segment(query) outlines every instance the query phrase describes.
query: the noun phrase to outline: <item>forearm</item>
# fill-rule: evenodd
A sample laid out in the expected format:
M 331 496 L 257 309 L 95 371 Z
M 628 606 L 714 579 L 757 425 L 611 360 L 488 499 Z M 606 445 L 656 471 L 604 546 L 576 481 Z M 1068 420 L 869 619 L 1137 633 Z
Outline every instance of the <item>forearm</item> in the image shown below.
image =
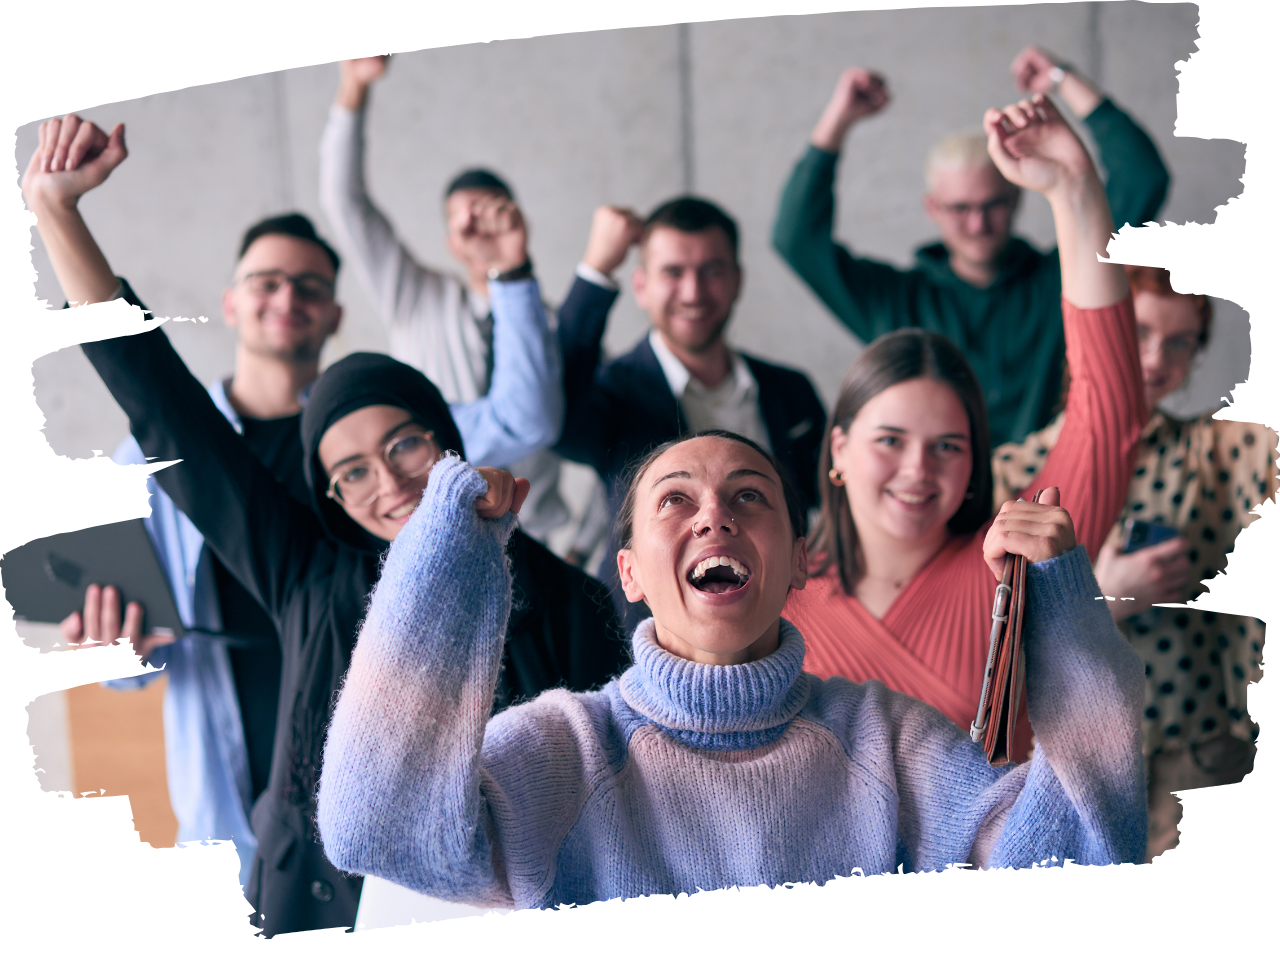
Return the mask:
M 362 111 L 367 104 L 369 84 L 356 81 L 344 72 L 341 77 L 334 103 L 350 111 Z
M 112 297 L 119 287 L 119 283 L 100 248 L 90 232 L 75 204 L 65 205 L 54 202 L 37 202 L 32 207 L 37 219 L 37 226 L 59 282 L 68 301 L 73 304 L 104 302 Z
M 463 462 L 448 458 L 434 466 L 422 502 L 389 551 L 343 685 L 326 741 L 317 817 L 327 856 L 341 870 L 380 876 L 422 892 L 454 899 L 493 896 L 496 886 L 480 791 L 480 749 L 496 686 L 511 598 L 511 582 L 503 548 L 515 524 L 513 515 L 485 521 L 476 514 L 475 501 L 486 489 L 485 481 Z
M 465 444 L 469 461 L 473 464 L 503 466 L 557 441 L 564 421 L 564 393 L 558 344 L 547 323 L 536 280 L 489 284 L 489 289 L 494 318 L 494 366 L 490 393 L 475 402 L 453 406 L 453 411 Z
M 129 420 L 130 432 L 147 458 L 179 462 L 155 475 L 159 485 L 217 553 L 220 559 L 268 612 L 279 611 L 288 584 L 320 534 L 313 512 L 297 504 L 257 459 L 178 356 L 162 330 L 156 329 L 145 333 L 83 344 L 82 349 Z M 126 285 L 125 299 L 137 305 L 137 299 Z
M 1104 99 L 1101 93 L 1087 80 L 1068 67 L 1056 92 L 1063 100 L 1076 116 L 1083 119 L 1093 112 Z
M 1026 866 L 1052 855 L 1085 863 L 1141 862 L 1145 852 L 1145 792 L 1140 729 L 1145 684 L 1141 660 L 1119 634 L 1099 593 L 1084 551 L 1078 548 L 1068 555 L 1031 566 L 1028 576 L 1026 635 L 1026 684 L 1028 711 L 1036 737 L 1036 749 L 1025 784 L 993 850 L 993 865 Z
M 1104 256 L 1114 230 L 1114 225 L 1103 187 L 1095 172 L 1091 170 L 1072 180 L 1048 196 L 1054 219 L 1061 266 L 1063 296 L 1077 307 L 1088 309 L 1103 307 L 1119 302 L 1129 291 L 1122 265 L 1099 260 L 1099 254 Z
M 1075 522 L 1077 542 L 1085 546 L 1091 556 L 1096 556 L 1126 501 L 1142 431 L 1147 421 L 1132 300 L 1128 295 L 1120 303 L 1094 310 L 1080 310 L 1064 297 L 1062 307 L 1067 366 L 1073 372 L 1060 434 L 1035 482 L 1038 487 L 1058 486 L 1062 493 L 1062 504 Z

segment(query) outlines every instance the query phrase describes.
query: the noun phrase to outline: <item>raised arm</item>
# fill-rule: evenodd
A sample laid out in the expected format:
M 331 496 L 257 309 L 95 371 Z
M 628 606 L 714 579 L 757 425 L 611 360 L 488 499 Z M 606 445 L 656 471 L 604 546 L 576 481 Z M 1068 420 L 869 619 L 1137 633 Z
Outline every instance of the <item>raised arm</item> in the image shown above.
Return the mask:
M 835 202 L 834 185 L 837 162 L 848 132 L 860 121 L 878 113 L 890 100 L 884 77 L 862 68 L 849 68 L 840 77 L 832 97 L 811 136 L 808 149 L 793 170 L 781 196 L 772 236 L 775 250 L 851 332 L 866 342 L 897 327 L 908 315 L 899 302 L 905 281 L 902 273 L 888 264 L 854 256 L 834 238 Z
M 1106 194 L 1116 225 L 1130 224 L 1138 226 L 1155 219 L 1167 195 L 1170 180 L 1169 173 L 1154 143 L 1145 131 L 1072 66 L 1039 47 L 1029 46 L 1019 53 L 1011 68 L 1019 88 L 1032 93 L 1056 92 L 1078 118 L 1083 120 L 1097 144 L 1101 163 L 1106 172 Z
M 899 765 L 900 833 L 914 869 L 940 869 L 953 861 L 985 866 L 1061 865 L 1066 858 L 1082 864 L 1141 862 L 1145 855 L 1146 806 L 1140 728 L 1145 687 L 1141 661 L 1118 632 L 1099 593 L 1085 552 L 1074 546 L 1071 518 L 1055 503 L 1055 491 L 1046 491 L 1045 504 L 1007 502 L 984 542 L 985 559 L 998 570 L 1008 549 L 1029 558 L 1025 631 L 1027 706 L 1037 745 L 1030 763 L 992 770 L 979 746 L 931 710 L 916 706 L 897 723 L 900 755 L 912 762 Z
M 561 762 L 553 764 L 544 754 L 547 731 L 531 727 L 513 748 L 549 776 L 508 781 L 482 764 L 482 745 L 495 691 L 511 601 L 511 577 L 503 547 L 514 526 L 513 514 L 485 519 L 475 505 L 491 488 L 498 471 L 480 473 L 449 457 L 433 467 L 422 504 L 392 544 L 359 637 L 326 740 L 317 819 L 327 858 L 342 871 L 376 875 L 436 897 L 480 904 L 510 905 L 520 895 L 509 887 L 508 874 L 529 871 L 549 877 L 555 872 L 552 848 L 538 849 L 537 820 L 551 808 L 562 816 L 573 795 L 583 793 L 584 776 L 574 773 L 571 749 L 552 753 Z M 517 820 L 531 831 L 507 849 L 494 825 L 513 799 L 520 799 Z M 489 498 L 492 515 L 505 497 Z
M 358 275 L 374 300 L 381 320 L 388 325 L 428 322 L 434 313 L 418 309 L 423 297 L 443 297 L 444 276 L 417 262 L 396 235 L 392 224 L 367 194 L 364 166 L 366 105 L 370 85 L 385 72 L 388 56 L 342 61 L 340 84 L 319 144 L 319 202 L 340 248 L 351 257 Z
M 1027 487 L 1059 486 L 1064 504 L 1076 521 L 1077 537 L 1092 557 L 1096 556 L 1125 501 L 1140 435 L 1147 418 L 1138 356 L 1133 306 L 1122 266 L 1098 258 L 1105 253 L 1113 227 L 1103 187 L 1083 146 L 1047 98 L 1040 95 L 984 117 L 992 158 L 1011 182 L 1044 193 L 1053 209 L 1063 278 L 1063 318 L 1068 368 L 1072 377 L 1062 432 L 1042 471 Z
M 174 350 L 162 330 L 151 323 L 148 332 L 85 344 L 82 349 L 129 418 L 131 433 L 146 457 L 182 461 L 156 475 L 156 480 L 234 574 L 268 611 L 279 613 L 287 593 L 322 534 L 313 513 L 297 503 L 251 452 Z M 127 283 L 117 278 L 78 212 L 77 201 L 84 192 L 99 185 L 125 157 L 122 124 L 110 136 L 73 116 L 41 125 L 41 142 L 24 176 L 23 188 L 65 294 L 72 303 L 99 302 L 118 296 L 146 311 Z
M 609 397 L 597 385 L 596 376 L 602 360 L 602 341 L 610 312 L 618 296 L 618 288 L 611 275 L 622 263 L 642 232 L 643 224 L 634 212 L 623 207 L 601 206 L 594 213 L 586 251 L 567 295 L 559 308 L 557 332 L 564 367 L 565 425 L 555 451 L 571 460 L 592 466 L 603 474 L 607 468 L 605 458 L 613 424 Z

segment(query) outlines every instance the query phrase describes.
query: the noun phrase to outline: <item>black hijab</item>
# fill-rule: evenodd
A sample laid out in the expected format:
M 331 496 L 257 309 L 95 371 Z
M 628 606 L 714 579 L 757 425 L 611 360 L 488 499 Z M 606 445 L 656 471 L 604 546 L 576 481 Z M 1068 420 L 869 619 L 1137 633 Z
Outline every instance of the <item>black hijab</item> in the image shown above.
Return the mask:
M 440 392 L 421 372 L 384 354 L 360 352 L 350 354 L 327 368 L 314 385 L 302 416 L 301 429 L 304 452 L 304 471 L 315 511 L 330 536 L 359 550 L 381 554 L 388 542 L 367 531 L 348 516 L 339 503 L 327 496 L 329 481 L 318 454 L 321 439 L 330 426 L 347 415 L 368 406 L 385 405 L 405 409 L 424 429 L 433 431 L 437 443 L 446 451 L 453 451 L 466 458 L 462 439 L 448 406 Z

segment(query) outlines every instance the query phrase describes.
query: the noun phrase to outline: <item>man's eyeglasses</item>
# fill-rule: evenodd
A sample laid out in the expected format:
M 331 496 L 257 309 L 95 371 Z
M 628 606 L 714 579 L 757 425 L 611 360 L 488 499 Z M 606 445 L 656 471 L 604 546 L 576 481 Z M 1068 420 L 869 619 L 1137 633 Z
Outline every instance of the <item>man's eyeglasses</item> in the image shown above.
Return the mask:
M 384 448 L 381 459 L 394 474 L 403 478 L 410 479 L 424 475 L 444 454 L 435 442 L 433 431 L 419 434 L 410 434 L 393 439 Z M 343 464 L 331 474 L 327 496 L 351 507 L 365 507 L 377 498 L 379 487 L 377 462 L 363 457 Z
M 314 303 L 323 303 L 333 301 L 335 289 L 333 281 L 315 273 L 305 273 L 289 276 L 279 269 L 246 274 L 240 281 L 253 295 L 267 297 L 274 295 L 285 283 L 291 284 L 296 297 L 303 302 Z
M 1011 210 L 1018 200 L 1018 194 L 1006 194 L 978 204 L 962 203 L 947 204 L 939 203 L 939 208 L 957 220 L 967 219 L 971 214 L 976 212 L 981 213 L 984 217 L 997 212 L 1005 212 Z

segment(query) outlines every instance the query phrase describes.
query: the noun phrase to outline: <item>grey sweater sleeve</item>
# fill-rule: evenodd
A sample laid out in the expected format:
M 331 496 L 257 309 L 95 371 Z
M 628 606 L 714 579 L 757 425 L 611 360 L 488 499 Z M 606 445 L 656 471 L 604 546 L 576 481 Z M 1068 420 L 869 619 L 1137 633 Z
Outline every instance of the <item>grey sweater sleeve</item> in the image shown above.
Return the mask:
M 397 237 L 391 223 L 368 195 L 364 167 L 364 111 L 354 112 L 335 104 L 331 106 L 319 149 L 319 204 L 330 224 L 339 248 L 352 259 L 357 273 L 372 298 L 384 323 L 391 326 L 428 322 L 442 315 L 442 308 L 428 309 L 444 300 L 445 276 L 417 262 Z

